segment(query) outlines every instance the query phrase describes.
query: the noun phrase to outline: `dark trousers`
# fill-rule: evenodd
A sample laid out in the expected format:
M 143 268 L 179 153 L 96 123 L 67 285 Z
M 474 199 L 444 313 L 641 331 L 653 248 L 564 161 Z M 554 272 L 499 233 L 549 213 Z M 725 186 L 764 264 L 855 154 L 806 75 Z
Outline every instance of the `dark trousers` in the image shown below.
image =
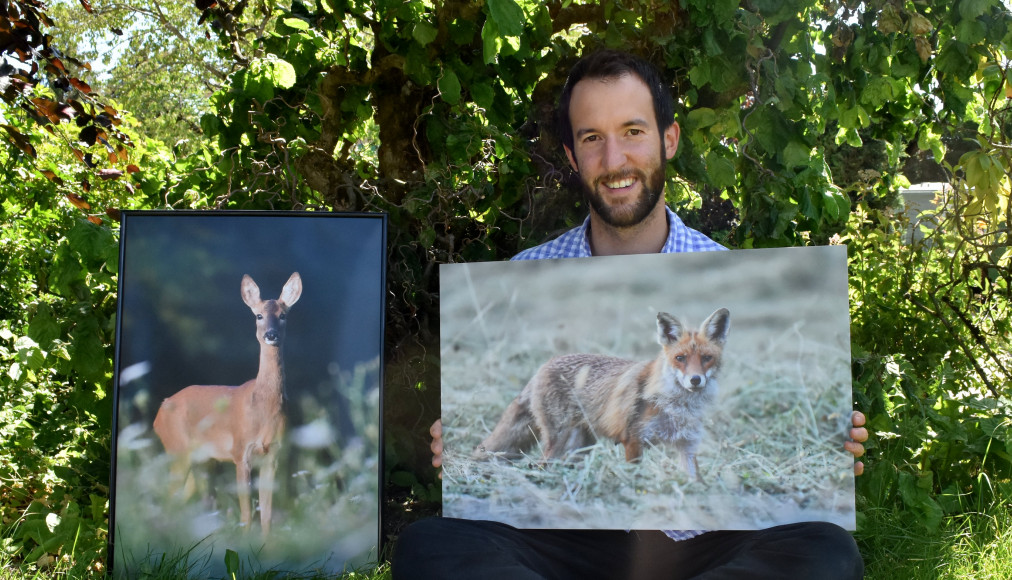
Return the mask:
M 819 522 L 793 524 L 756 531 L 729 531 L 709 532 L 688 540 L 676 542 L 658 531 L 566 530 L 542 530 L 520 529 L 495 522 L 432 518 L 413 523 L 403 531 L 395 546 L 392 561 L 393 580 L 424 579 L 571 579 L 575 580 L 708 579 L 778 578 L 796 580 L 843 579 L 850 580 L 863 578 L 863 562 L 851 534 L 834 524 Z

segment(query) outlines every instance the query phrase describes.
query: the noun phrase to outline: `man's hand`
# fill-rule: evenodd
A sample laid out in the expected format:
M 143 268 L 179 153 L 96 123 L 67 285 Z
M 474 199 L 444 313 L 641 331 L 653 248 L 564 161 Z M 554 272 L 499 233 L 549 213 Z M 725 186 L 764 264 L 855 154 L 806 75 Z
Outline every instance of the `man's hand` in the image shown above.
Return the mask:
M 430 448 L 433 454 L 432 461 L 432 465 L 437 468 L 441 468 L 443 447 L 441 419 L 437 419 L 432 425 L 429 430 L 432 440 L 430 444 Z M 441 470 L 438 477 L 442 478 Z M 860 451 L 863 453 L 863 446 Z M 862 416 L 862 425 L 863 423 L 863 414 Z M 867 433 L 864 437 L 867 438 Z M 855 425 L 857 424 L 855 418 Z
M 864 426 L 866 422 L 866 418 L 864 414 L 858 411 L 854 411 L 852 415 L 852 422 L 853 428 L 850 429 L 850 441 L 845 441 L 844 446 L 845 450 L 853 454 L 855 458 L 860 458 L 866 452 L 862 443 L 868 440 L 868 431 Z M 857 477 L 864 473 L 864 464 L 860 461 L 856 461 L 854 465 L 854 472 Z M 442 448 L 441 437 L 439 443 L 439 451 L 441 455 Z M 441 436 L 441 424 L 440 426 L 440 438 Z

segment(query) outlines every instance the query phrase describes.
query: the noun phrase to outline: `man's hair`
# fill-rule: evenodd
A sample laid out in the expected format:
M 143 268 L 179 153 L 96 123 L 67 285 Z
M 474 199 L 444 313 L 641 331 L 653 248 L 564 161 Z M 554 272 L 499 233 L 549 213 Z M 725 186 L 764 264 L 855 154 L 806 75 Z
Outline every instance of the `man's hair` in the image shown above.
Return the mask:
M 583 57 L 572 67 L 560 97 L 556 113 L 556 123 L 563 143 L 572 151 L 574 144 L 573 131 L 569 113 L 573 88 L 580 81 L 586 79 L 613 79 L 629 74 L 635 75 L 649 87 L 654 105 L 655 117 L 658 128 L 662 132 L 674 122 L 673 101 L 670 89 L 663 81 L 659 72 L 652 64 L 636 56 L 623 52 L 612 50 L 602 50 Z

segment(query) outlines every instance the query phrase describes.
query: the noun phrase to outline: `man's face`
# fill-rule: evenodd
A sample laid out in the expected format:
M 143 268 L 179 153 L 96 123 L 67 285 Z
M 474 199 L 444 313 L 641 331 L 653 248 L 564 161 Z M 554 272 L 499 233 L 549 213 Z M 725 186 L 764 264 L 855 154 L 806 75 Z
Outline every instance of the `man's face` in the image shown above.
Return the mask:
M 629 74 L 618 77 L 602 79 L 590 78 L 580 81 L 573 87 L 569 112 L 574 135 L 574 148 L 565 147 L 573 168 L 578 172 L 590 208 L 606 223 L 614 227 L 629 227 L 641 223 L 656 206 L 663 196 L 664 180 L 664 160 L 672 157 L 677 149 L 679 130 L 677 123 L 662 130 L 657 127 L 651 93 L 646 84 L 635 75 Z

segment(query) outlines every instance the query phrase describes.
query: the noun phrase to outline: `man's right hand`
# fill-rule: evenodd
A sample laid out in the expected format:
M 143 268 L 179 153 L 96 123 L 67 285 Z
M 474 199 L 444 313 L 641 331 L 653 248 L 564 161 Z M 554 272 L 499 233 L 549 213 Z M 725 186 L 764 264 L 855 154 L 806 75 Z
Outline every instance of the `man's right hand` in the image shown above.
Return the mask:
M 430 444 L 430 448 L 433 454 L 432 461 L 432 465 L 437 468 L 441 468 L 443 447 L 441 419 L 437 419 L 432 425 L 429 430 L 432 440 Z M 439 477 L 442 478 L 442 473 L 440 472 Z

